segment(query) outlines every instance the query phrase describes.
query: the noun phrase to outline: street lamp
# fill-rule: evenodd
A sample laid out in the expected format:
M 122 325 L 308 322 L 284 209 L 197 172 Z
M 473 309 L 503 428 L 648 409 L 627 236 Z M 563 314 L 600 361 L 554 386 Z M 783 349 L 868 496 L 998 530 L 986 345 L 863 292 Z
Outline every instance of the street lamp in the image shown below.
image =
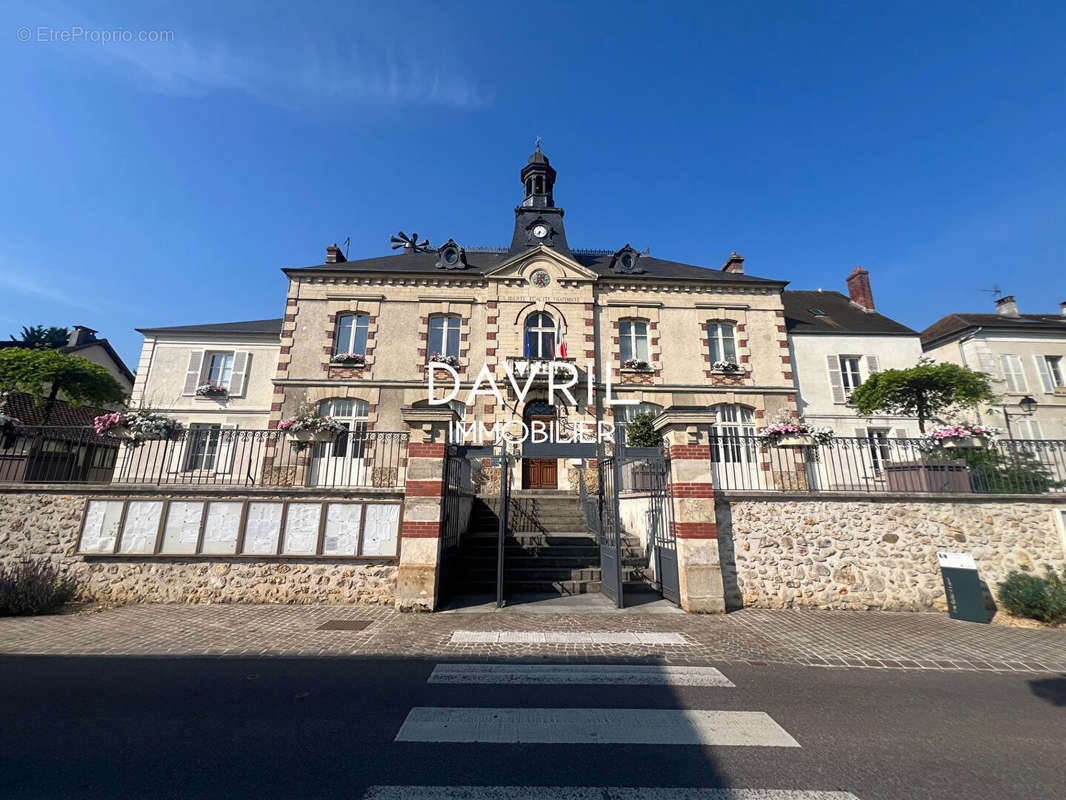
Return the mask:
M 1037 406 L 1037 402 L 1033 397 L 1026 395 L 1017 403 L 1021 409 L 1021 413 L 1016 413 L 1012 416 L 1031 416 Z M 1005 421 L 1006 429 L 1009 437 L 1012 441 L 1014 438 L 1010 423 L 1011 414 L 1007 411 L 1007 407 L 1004 403 L 1001 408 Z

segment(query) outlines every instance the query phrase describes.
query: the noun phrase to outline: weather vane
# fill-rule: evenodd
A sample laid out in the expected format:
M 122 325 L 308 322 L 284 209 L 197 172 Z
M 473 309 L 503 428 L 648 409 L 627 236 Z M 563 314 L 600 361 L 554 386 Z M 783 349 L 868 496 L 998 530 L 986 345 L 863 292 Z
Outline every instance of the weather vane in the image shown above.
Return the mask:
M 420 242 L 418 240 L 418 235 L 416 232 L 409 238 L 402 230 L 398 234 L 391 237 L 392 249 L 395 250 L 402 247 L 405 253 L 412 252 L 416 253 L 421 252 L 427 252 L 429 249 L 429 241 L 425 239 Z
M 536 148 L 537 152 L 540 152 L 541 148 L 541 142 L 542 140 L 540 136 L 536 136 Z

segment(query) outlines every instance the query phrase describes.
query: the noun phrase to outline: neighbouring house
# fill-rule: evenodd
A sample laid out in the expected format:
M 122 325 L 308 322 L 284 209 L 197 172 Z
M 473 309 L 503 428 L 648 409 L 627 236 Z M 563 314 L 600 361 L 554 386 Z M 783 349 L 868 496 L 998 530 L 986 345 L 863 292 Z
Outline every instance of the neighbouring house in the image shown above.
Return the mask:
M 786 290 L 782 295 L 800 413 L 809 424 L 830 427 L 836 436 L 867 438 L 879 453 L 878 446 L 889 438 L 910 438 L 920 436 L 916 419 L 889 415 L 860 416 L 849 402 L 850 394 L 873 373 L 888 369 L 913 367 L 923 355 L 918 332 L 876 311 L 868 270 L 857 267 L 847 277 L 848 295 L 833 291 L 804 291 Z
M 943 317 L 922 332 L 921 339 L 925 354 L 939 361 L 955 363 L 987 373 L 993 380 L 993 387 L 1000 396 L 997 402 L 976 410 L 980 422 L 1003 429 L 1009 427 L 1010 436 L 1017 439 L 1066 439 L 1066 303 L 1060 304 L 1060 314 L 1021 314 L 1013 295 L 995 300 L 996 313 L 953 313 Z M 1029 403 L 1021 403 L 1026 398 L 1036 401 L 1030 413 L 1026 413 Z

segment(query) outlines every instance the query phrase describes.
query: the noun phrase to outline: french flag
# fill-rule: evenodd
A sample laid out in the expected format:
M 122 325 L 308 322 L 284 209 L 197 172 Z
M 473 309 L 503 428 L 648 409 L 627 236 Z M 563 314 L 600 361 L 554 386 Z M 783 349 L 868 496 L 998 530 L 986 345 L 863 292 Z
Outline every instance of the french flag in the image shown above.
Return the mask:
M 556 345 L 556 349 L 557 357 L 563 359 L 567 358 L 567 349 L 565 339 L 565 327 L 561 320 L 556 320 L 556 327 L 555 335 Z

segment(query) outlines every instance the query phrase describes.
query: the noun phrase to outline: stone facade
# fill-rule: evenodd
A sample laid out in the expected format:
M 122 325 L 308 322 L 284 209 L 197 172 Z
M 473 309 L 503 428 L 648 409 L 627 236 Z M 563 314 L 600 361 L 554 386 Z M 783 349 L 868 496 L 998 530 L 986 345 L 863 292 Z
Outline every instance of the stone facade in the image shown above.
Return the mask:
M 802 607 L 842 609 L 945 610 L 946 606 L 936 551 L 972 552 L 981 577 L 994 592 L 995 585 L 1014 569 L 1043 571 L 1045 563 L 1061 570 L 1066 562 L 1062 530 L 1056 517 L 1066 508 L 1066 498 L 968 501 L 950 497 L 939 499 L 872 498 L 858 497 L 797 499 L 771 498 L 718 500 L 716 512 L 727 605 L 771 608 Z
M 393 563 L 258 557 L 252 558 L 147 556 L 135 558 L 76 554 L 79 530 L 87 501 L 86 495 L 42 491 L 0 493 L 0 564 L 7 565 L 26 559 L 49 559 L 63 571 L 79 576 L 85 598 L 110 603 L 161 602 L 202 603 L 393 603 L 397 566 Z

